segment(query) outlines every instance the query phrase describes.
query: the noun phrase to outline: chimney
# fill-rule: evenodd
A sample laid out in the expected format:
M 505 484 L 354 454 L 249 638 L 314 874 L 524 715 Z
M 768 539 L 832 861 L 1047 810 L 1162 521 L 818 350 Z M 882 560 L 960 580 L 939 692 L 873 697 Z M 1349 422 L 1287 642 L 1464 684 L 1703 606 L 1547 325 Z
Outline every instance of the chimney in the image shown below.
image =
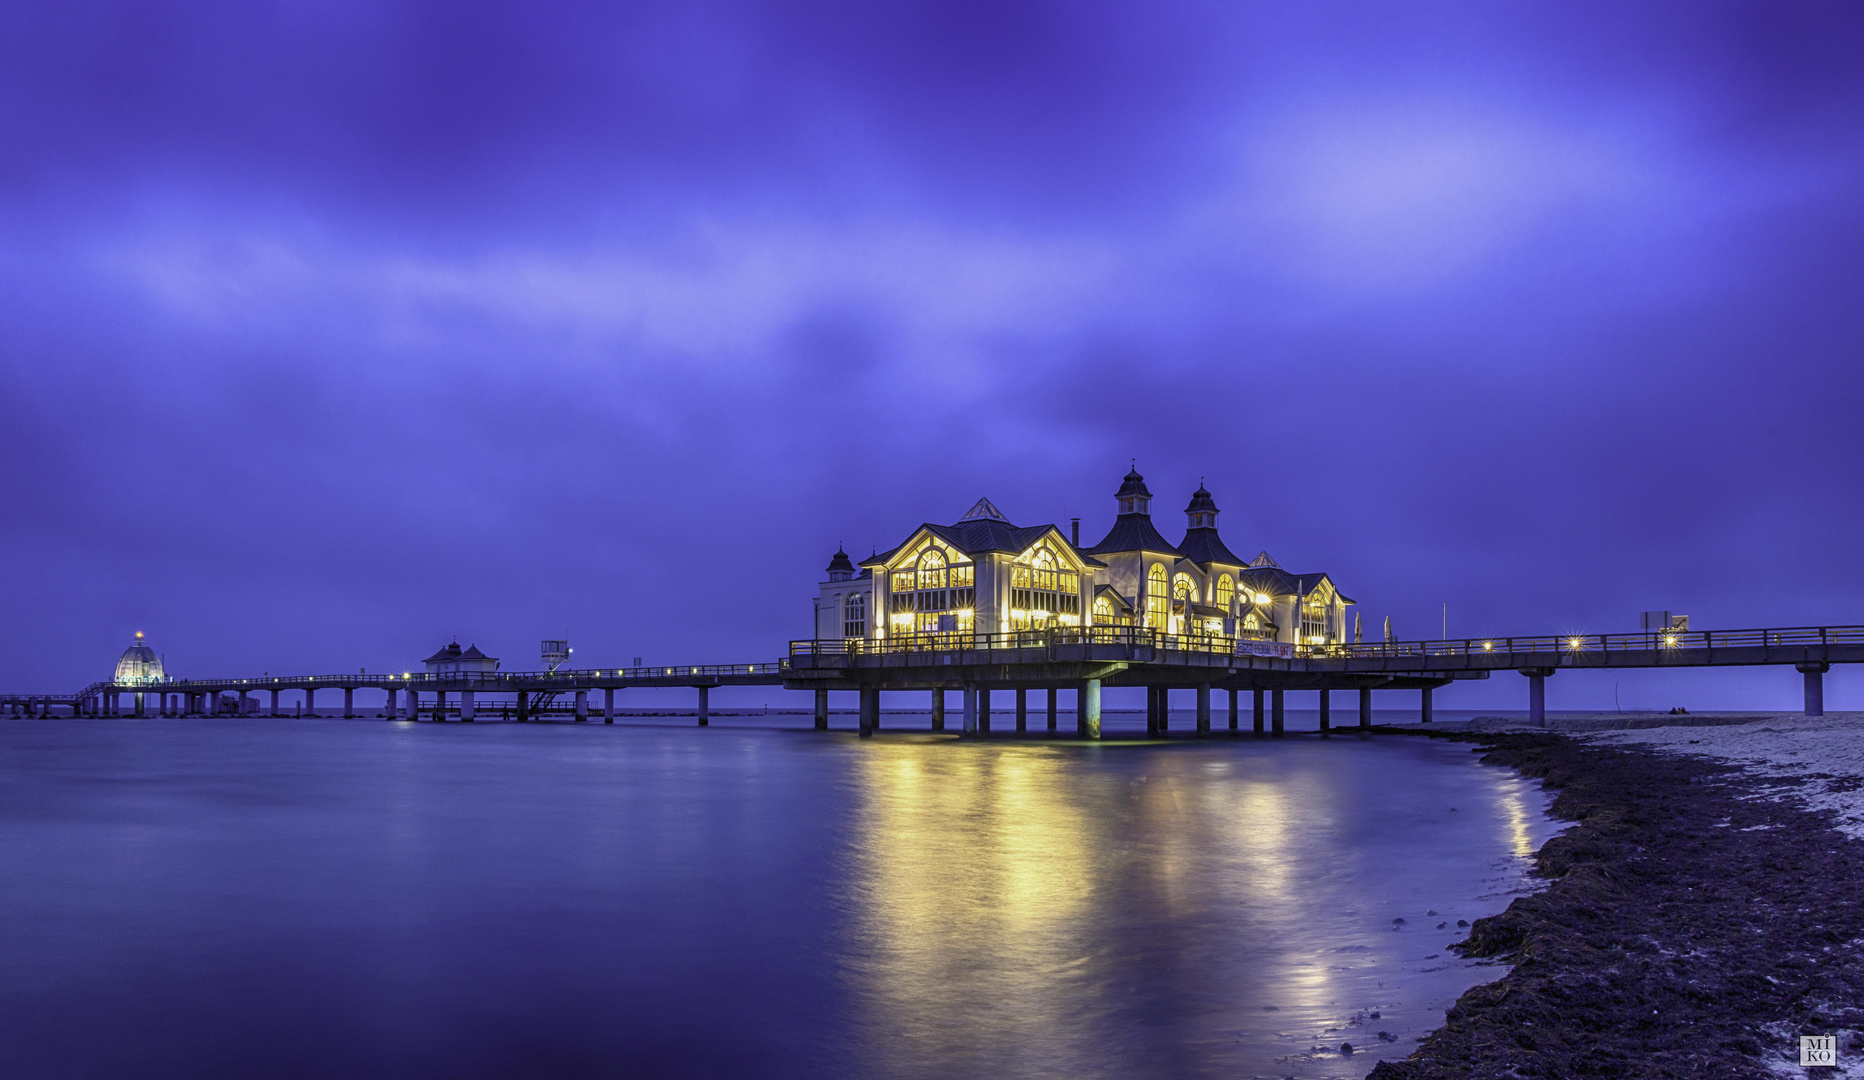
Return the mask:
M 1079 533 L 1080 517 L 1071 518 L 1071 545 L 1078 549 L 1079 545 Z

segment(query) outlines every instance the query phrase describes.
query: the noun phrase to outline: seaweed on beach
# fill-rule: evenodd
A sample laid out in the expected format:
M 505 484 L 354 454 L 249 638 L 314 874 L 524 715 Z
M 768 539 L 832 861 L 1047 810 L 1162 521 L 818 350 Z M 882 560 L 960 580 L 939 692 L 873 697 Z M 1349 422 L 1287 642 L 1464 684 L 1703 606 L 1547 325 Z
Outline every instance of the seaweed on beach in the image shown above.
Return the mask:
M 1602 748 L 1554 735 L 1432 734 L 1481 743 L 1488 762 L 1509 766 L 1557 791 L 1553 815 L 1578 823 L 1538 851 L 1535 871 L 1552 885 L 1475 924 L 1458 951 L 1517 965 L 1500 980 L 1471 989 L 1448 1011 L 1446 1023 L 1405 1062 L 1381 1062 L 1370 1075 L 1378 1080 L 1495 1077 L 1751 1078 L 1797 1061 L 1799 1034 L 1839 1035 L 1841 1061 L 1864 1026 L 1864 847 L 1832 829 L 1828 815 L 1783 803 L 1731 765 L 1631 748 Z

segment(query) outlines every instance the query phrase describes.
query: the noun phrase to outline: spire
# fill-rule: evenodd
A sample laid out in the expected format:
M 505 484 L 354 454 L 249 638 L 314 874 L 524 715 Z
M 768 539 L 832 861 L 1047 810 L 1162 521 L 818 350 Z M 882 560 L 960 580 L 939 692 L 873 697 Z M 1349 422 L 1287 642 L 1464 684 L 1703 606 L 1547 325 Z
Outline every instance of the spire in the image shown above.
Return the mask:
M 992 504 L 989 499 L 981 497 L 966 514 L 959 519 L 960 523 L 975 520 L 992 520 L 1008 522 L 1007 517 Z
M 1136 465 L 1123 479 L 1123 483 L 1116 495 L 1119 505 L 1119 514 L 1149 514 L 1149 502 L 1151 495 L 1144 482 L 1143 476 L 1137 472 Z
M 842 546 L 838 544 L 838 549 L 827 568 L 827 572 L 830 581 L 842 581 L 849 580 L 855 575 L 855 569 L 849 557 Z
M 1218 509 L 1211 494 L 1201 482 L 1186 509 L 1188 520 L 1188 528 L 1215 528 Z

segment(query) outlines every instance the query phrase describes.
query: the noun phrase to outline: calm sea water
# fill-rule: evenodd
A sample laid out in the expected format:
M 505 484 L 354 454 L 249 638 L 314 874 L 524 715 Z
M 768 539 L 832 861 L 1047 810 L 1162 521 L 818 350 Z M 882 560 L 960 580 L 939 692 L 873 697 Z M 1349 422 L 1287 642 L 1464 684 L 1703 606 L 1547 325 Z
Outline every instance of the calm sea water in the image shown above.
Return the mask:
M 875 739 L 758 726 L 440 725 L 368 720 L 8 720 L 0 736 L 0 1077 L 1018 1077 L 1363 1076 L 1379 1056 L 1403 1057 L 1465 988 L 1502 973 L 1449 954 L 1457 920 L 1499 911 L 1522 885 L 1523 858 L 1553 833 L 1540 791 L 1457 746 L 1399 737 L 1048 745 L 886 733 Z

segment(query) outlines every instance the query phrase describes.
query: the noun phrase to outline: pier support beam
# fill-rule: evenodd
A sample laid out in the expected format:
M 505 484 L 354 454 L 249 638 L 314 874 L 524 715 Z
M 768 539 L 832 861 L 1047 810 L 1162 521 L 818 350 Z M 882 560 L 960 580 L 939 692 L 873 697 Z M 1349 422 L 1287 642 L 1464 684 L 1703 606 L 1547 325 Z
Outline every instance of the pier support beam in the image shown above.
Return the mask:
M 1210 734 L 1211 720 L 1210 687 L 1209 683 L 1199 683 L 1195 693 L 1195 733 L 1197 737 L 1206 737 Z
M 1158 734 L 1162 737 L 1167 736 L 1169 731 L 1171 701 L 1170 697 L 1171 687 L 1160 687 L 1158 694 Z
M 304 699 L 303 714 L 306 716 L 314 716 L 315 702 L 314 695 L 316 691 L 314 687 L 304 689 Z
M 945 690 L 942 686 L 931 690 L 930 730 L 934 732 L 941 732 L 945 730 L 945 713 L 946 709 Z
M 1319 692 L 1319 731 L 1324 735 L 1329 735 L 1331 728 L 1330 690 L 1322 688 Z
M 871 737 L 877 728 L 878 722 L 880 691 L 874 687 L 864 687 L 859 690 L 859 714 L 858 725 L 860 737 L 865 738 Z
M 1271 734 L 1275 737 L 1281 737 L 1285 731 L 1285 690 L 1277 688 L 1271 691 Z
M 604 723 L 613 725 L 615 717 L 615 688 L 607 686 L 604 690 L 604 701 L 603 705 Z
M 962 690 L 962 707 L 963 711 L 961 733 L 965 736 L 974 736 L 977 732 L 977 687 L 971 683 L 965 683 Z
M 270 690 L 271 697 L 270 714 L 273 718 L 280 716 L 280 697 L 281 691 L 277 689 Z
M 134 717 L 141 718 L 145 716 L 145 710 L 146 706 L 145 702 L 146 694 L 142 692 L 137 692 L 134 696 Z
M 235 714 L 244 717 L 247 713 L 249 708 L 248 695 L 247 691 L 241 690 L 239 693 L 236 705 L 237 713 Z
M 1056 734 L 1058 721 L 1058 705 L 1059 689 L 1050 686 L 1047 690 L 1046 730 L 1051 735 Z
M 461 721 L 467 723 L 475 722 L 475 692 L 470 689 L 460 691 L 460 707 Z
M 1265 737 L 1265 690 L 1256 687 L 1253 691 L 1253 735 L 1258 738 Z
M 444 722 L 446 705 L 447 691 L 438 689 L 435 693 L 435 701 L 431 719 L 436 722 Z
M 1101 736 L 1101 682 L 1097 679 L 1090 679 L 1083 682 L 1077 692 L 1077 737 L 1090 740 L 1098 740 Z
M 1824 716 L 1824 709 L 1822 679 L 1825 672 L 1829 670 L 1829 664 L 1821 662 L 1795 665 L 1804 676 L 1804 715 L 1809 716 Z
M 1431 723 L 1433 718 L 1433 688 L 1426 687 L 1421 690 L 1420 719 L 1421 723 Z
M 1362 686 L 1359 690 L 1359 728 L 1368 730 L 1372 725 L 1372 688 Z
M 702 686 L 697 688 L 698 694 L 698 706 L 697 725 L 703 727 L 709 725 L 709 687 Z M 876 712 L 876 728 L 877 726 L 877 710 Z
M 814 726 L 816 730 L 828 730 L 828 691 L 824 689 L 817 689 L 815 695 Z
M 978 720 L 977 732 L 979 736 L 988 736 L 991 732 L 991 688 L 986 685 L 979 685 L 977 690 L 978 706 L 977 716 Z
M 1027 689 L 1023 687 L 1016 687 L 1015 694 L 1016 731 L 1019 735 L 1027 732 Z
M 586 722 L 588 715 L 588 694 L 586 689 L 579 689 L 574 692 L 574 722 Z
M 530 699 L 528 690 L 520 688 L 516 695 L 516 723 L 530 723 Z
M 353 688 L 346 686 L 343 690 L 343 718 L 353 718 L 354 714 L 353 705 Z
M 1228 692 L 1228 730 L 1233 735 L 1239 732 L 1239 691 L 1231 688 Z
M 393 720 L 397 719 L 397 700 L 398 692 L 396 688 L 391 687 L 386 690 L 386 701 L 384 711 L 386 719 Z
M 1159 725 L 1158 718 L 1159 708 L 1158 703 L 1159 687 L 1147 686 L 1146 729 L 1148 737 L 1156 737 L 1159 732 Z
M 1545 678 L 1553 674 L 1556 669 L 1548 668 L 1520 668 L 1520 673 L 1529 679 L 1529 723 L 1535 726 L 1546 727 L 1545 692 Z

